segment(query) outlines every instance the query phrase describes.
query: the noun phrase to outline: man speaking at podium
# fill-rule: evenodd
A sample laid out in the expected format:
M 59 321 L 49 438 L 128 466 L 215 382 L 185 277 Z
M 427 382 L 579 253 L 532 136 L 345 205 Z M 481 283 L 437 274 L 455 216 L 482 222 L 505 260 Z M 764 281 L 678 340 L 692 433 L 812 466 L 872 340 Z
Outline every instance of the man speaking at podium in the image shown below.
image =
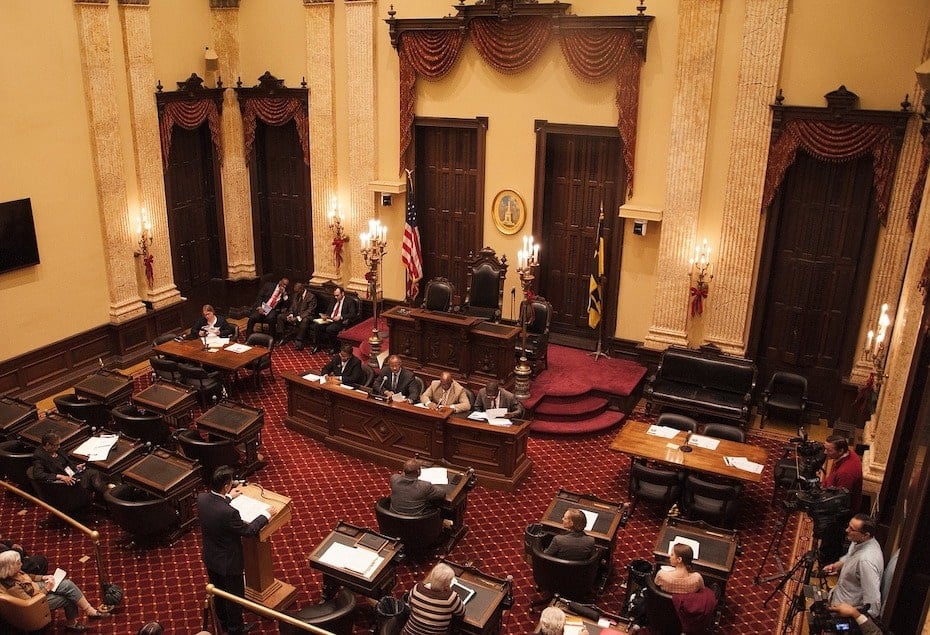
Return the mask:
M 197 497 L 198 514 L 203 538 L 203 557 L 210 583 L 222 590 L 243 598 L 245 590 L 243 550 L 241 536 L 256 536 L 267 523 L 275 510 L 259 515 L 250 523 L 245 523 L 237 510 L 230 505 L 230 501 L 241 493 L 238 488 L 233 486 L 233 469 L 227 466 L 218 467 L 211 478 L 211 492 L 201 492 Z M 253 628 L 254 624 L 244 625 L 242 617 L 242 607 L 238 604 L 215 597 L 216 612 L 224 632 L 231 634 L 245 633 Z

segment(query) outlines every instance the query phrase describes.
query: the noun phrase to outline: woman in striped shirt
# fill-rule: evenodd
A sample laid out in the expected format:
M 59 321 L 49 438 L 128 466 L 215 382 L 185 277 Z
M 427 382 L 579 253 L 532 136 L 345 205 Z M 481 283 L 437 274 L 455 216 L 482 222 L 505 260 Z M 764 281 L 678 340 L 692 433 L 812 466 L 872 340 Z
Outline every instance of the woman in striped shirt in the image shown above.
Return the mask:
M 465 607 L 457 593 L 450 588 L 454 578 L 454 572 L 448 565 L 441 563 L 435 566 L 424 581 L 415 585 L 409 595 L 410 615 L 401 635 L 439 635 L 449 633 L 452 618 L 464 616 Z

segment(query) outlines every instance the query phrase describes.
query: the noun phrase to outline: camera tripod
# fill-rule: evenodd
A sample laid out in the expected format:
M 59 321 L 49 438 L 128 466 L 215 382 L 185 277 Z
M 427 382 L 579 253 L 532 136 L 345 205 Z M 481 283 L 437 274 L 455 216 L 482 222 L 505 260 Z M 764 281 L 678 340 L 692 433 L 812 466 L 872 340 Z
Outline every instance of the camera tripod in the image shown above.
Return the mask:
M 754 584 L 758 585 L 762 583 L 767 582 L 783 577 L 786 572 L 784 565 L 781 560 L 779 552 L 788 519 L 794 510 L 785 507 L 784 512 L 781 518 L 776 524 L 776 530 L 771 539 L 754 578 Z M 769 558 L 773 553 L 775 562 L 778 567 L 778 573 L 764 577 L 762 577 L 762 572 Z
M 806 609 L 806 599 L 805 588 L 814 572 L 814 566 L 818 561 L 818 555 L 819 539 L 815 539 L 813 548 L 800 557 L 797 561 L 781 578 L 779 582 L 763 603 L 765 607 L 779 593 L 790 600 L 789 609 L 782 628 L 781 635 L 785 635 L 789 627 L 799 613 L 803 615 Z M 821 589 L 826 589 L 826 580 L 821 567 L 817 572 Z M 794 584 L 790 592 L 787 588 L 790 582 Z

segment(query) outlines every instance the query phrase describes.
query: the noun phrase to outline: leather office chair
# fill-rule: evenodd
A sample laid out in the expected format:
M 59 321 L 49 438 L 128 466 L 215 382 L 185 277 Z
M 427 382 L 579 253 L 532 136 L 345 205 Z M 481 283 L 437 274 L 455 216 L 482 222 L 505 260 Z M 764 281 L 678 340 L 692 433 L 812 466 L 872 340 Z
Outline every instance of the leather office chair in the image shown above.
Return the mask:
M 474 409 L 476 397 L 473 391 L 467 387 L 462 387 L 468 399 L 469 403 L 469 410 Z
M 362 385 L 369 388 L 373 386 L 375 377 L 374 369 L 370 365 L 363 361 L 362 364 L 362 371 L 364 378 Z
M 688 626 L 683 625 L 673 601 L 673 595 L 662 590 L 655 583 L 654 576 L 650 575 L 646 578 L 645 609 L 646 618 L 650 635 L 703 635 L 710 632 L 714 622 L 716 606 L 702 615 L 692 616 Z M 717 595 L 713 590 L 706 588 L 698 593 L 710 593 Z
M 470 252 L 467 267 L 467 284 L 463 311 L 470 315 L 481 317 L 497 322 L 501 319 L 504 287 L 508 268 L 506 254 L 498 259 L 494 250 L 490 247 L 485 247 L 476 254 Z
M 246 339 L 246 345 L 252 346 L 257 345 L 262 346 L 268 349 L 268 353 L 255 360 L 246 367 L 253 373 L 256 388 L 260 386 L 261 371 L 268 370 L 273 382 L 274 380 L 274 373 L 272 365 L 272 355 L 274 347 L 274 340 L 270 335 L 262 333 L 253 333 Z
M 689 474 L 685 480 L 684 488 L 681 500 L 682 511 L 685 517 L 691 520 L 703 520 L 717 527 L 733 528 L 736 522 L 738 513 L 738 499 L 742 489 L 740 485 L 735 483 L 719 483 L 706 480 L 693 474 Z
M 83 487 L 78 485 L 71 486 L 58 482 L 48 482 L 34 478 L 32 466 L 26 471 L 32 488 L 37 494 L 38 498 L 57 510 L 72 517 L 86 517 L 93 502 L 93 495 Z M 57 518 L 51 515 L 47 523 L 56 522 Z
M 380 533 L 390 537 L 399 538 L 403 544 L 403 554 L 407 557 L 413 559 L 419 559 L 431 554 L 442 542 L 443 534 L 443 523 L 440 510 L 432 507 L 426 514 L 419 516 L 412 516 L 393 512 L 390 508 L 391 497 L 381 497 L 375 505 L 375 513 Z
M 26 472 L 31 467 L 33 462 L 34 448 L 18 440 L 11 440 L 0 443 L 0 473 L 17 486 L 28 492 L 34 490 Z
M 153 347 L 157 346 L 164 343 L 177 339 L 178 335 L 171 333 L 167 333 L 156 336 L 153 341 Z
M 202 479 L 209 488 L 212 475 L 217 468 L 225 465 L 234 466 L 239 462 L 240 456 L 233 441 L 225 439 L 218 439 L 211 436 L 205 440 L 196 429 L 187 429 L 180 432 L 177 437 L 181 452 L 188 458 L 199 461 L 202 467 Z
M 515 356 L 519 359 L 524 353 L 532 368 L 532 375 L 536 376 L 544 369 L 548 368 L 547 356 L 549 333 L 553 310 L 551 305 L 543 296 L 538 296 L 528 303 L 525 299 L 520 306 L 520 323 L 521 329 L 525 319 L 527 323 L 526 329 L 527 333 L 526 347 L 524 352 L 522 339 L 518 339 L 515 348 Z
M 604 556 L 600 548 L 595 548 L 594 552 L 587 560 L 568 560 L 544 554 L 545 547 L 541 544 L 536 544 L 532 551 L 532 569 L 535 586 L 543 594 L 543 598 L 531 602 L 534 607 L 549 603 L 553 595 L 577 602 L 592 602 L 596 599 L 598 575 L 602 566 Z
M 149 360 L 151 366 L 157 380 L 168 381 L 176 383 L 181 383 L 181 376 L 178 367 L 178 362 L 173 360 L 162 357 L 152 356 Z
M 178 511 L 168 500 L 124 484 L 108 490 L 103 495 L 111 519 L 130 536 L 129 545 L 133 547 L 144 548 L 155 546 L 180 527 L 180 519 Z
M 92 427 L 98 428 L 106 426 L 110 421 L 110 415 L 109 410 L 105 404 L 80 397 L 71 393 L 54 397 L 53 401 L 58 412 L 83 422 Z
M 221 373 L 218 371 L 208 371 L 202 367 L 192 364 L 182 363 L 178 363 L 178 368 L 181 378 L 181 383 L 197 390 L 200 403 L 205 410 L 209 407 L 210 399 L 218 400 L 221 396 L 224 389 L 222 382 Z
M 667 427 L 694 433 L 697 432 L 697 422 L 692 418 L 687 416 L 674 413 L 664 413 L 659 415 L 655 425 Z
M 354 621 L 352 614 L 356 606 L 356 597 L 351 591 L 345 588 L 341 588 L 333 599 L 314 604 L 297 611 L 286 611 L 286 615 L 338 635 L 351 635 L 353 631 Z M 298 628 L 280 621 L 278 627 L 280 635 L 299 635 L 305 632 Z
M 791 422 L 799 426 L 804 424 L 807 401 L 807 394 L 808 386 L 807 379 L 800 375 L 780 371 L 773 374 L 763 394 L 763 399 L 761 407 L 762 415 L 759 428 L 763 427 L 767 418 L 774 418 Z
M 137 407 L 131 404 L 124 404 L 111 410 L 115 430 L 124 435 L 143 442 L 150 443 L 154 446 L 164 446 L 170 438 L 170 430 L 162 415 L 157 413 L 140 411 Z
M 455 287 L 446 277 L 438 277 L 430 280 L 427 284 L 424 291 L 424 299 L 421 308 L 433 311 L 449 312 L 453 311 L 453 305 L 455 294 Z
M 683 485 L 683 475 L 678 471 L 646 466 L 642 463 L 632 462 L 630 469 L 629 493 L 632 503 L 630 510 L 631 515 L 640 498 L 663 505 L 665 512 L 680 499 Z
M 712 423 L 706 425 L 703 431 L 703 435 L 716 438 L 745 443 L 746 436 L 744 431 L 737 426 L 725 424 L 716 424 Z
M 51 612 L 46 595 L 42 593 L 38 593 L 29 599 L 22 599 L 14 597 L 0 590 L 0 617 L 3 623 L 14 629 L 27 633 L 43 630 L 52 622 Z
M 415 376 L 414 379 L 417 385 L 420 396 L 425 391 L 426 387 L 424 380 L 420 376 Z

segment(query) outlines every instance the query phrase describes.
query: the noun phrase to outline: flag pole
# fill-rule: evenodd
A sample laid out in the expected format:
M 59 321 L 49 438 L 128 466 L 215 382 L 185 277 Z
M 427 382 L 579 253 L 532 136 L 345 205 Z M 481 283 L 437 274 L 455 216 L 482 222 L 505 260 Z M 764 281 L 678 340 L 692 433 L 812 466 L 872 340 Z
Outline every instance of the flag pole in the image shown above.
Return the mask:
M 597 349 L 593 352 L 587 354 L 593 357 L 594 362 L 598 361 L 600 357 L 605 357 L 610 358 L 609 353 L 603 350 L 603 329 L 604 321 L 602 318 L 598 324 L 598 334 Z M 600 287 L 603 289 L 604 281 L 605 276 L 599 276 Z

